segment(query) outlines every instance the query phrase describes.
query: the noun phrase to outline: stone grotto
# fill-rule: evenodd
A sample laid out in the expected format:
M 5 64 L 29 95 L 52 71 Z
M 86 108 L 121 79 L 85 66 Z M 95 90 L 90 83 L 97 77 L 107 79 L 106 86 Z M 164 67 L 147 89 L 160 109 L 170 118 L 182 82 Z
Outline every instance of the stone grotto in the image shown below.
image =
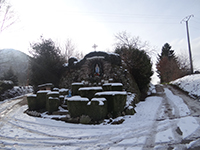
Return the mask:
M 134 104 L 138 102 L 139 92 L 137 85 L 134 80 L 131 76 L 126 68 L 126 64 L 122 61 L 119 55 L 114 53 L 98 52 L 94 51 L 86 55 L 83 59 L 79 60 L 73 57 L 69 59 L 69 63 L 65 65 L 66 71 L 61 80 L 60 89 L 56 88 L 51 89 L 50 91 L 49 87 L 52 86 L 50 83 L 39 85 L 40 89 L 37 93 L 27 96 L 28 105 L 28 109 L 29 115 L 31 111 L 43 112 L 47 111 L 49 115 L 54 114 L 59 112 L 61 108 L 65 110 L 66 117 L 63 120 L 67 122 L 80 123 L 91 123 L 100 122 L 106 118 L 115 118 L 122 115 L 132 115 L 135 113 L 134 108 Z M 134 96 L 131 102 L 127 103 L 127 98 L 134 92 Z

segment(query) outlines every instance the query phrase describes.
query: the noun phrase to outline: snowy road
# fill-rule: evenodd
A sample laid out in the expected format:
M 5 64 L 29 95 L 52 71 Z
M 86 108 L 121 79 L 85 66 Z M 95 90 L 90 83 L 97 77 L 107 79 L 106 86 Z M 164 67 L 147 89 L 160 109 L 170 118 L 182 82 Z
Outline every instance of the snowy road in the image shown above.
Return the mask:
M 48 149 L 52 149 L 89 150 L 96 150 L 100 149 L 111 150 L 121 150 L 128 149 L 126 150 L 167 149 L 191 149 L 200 145 L 200 103 L 186 96 L 178 90 L 168 86 L 163 87 L 161 86 L 157 86 L 157 95 L 149 97 L 143 102 L 138 103 L 136 109 L 137 113 L 133 116 L 125 116 L 125 121 L 120 125 L 91 125 L 71 124 L 55 120 L 31 117 L 23 113 L 27 108 L 27 105 L 20 106 L 19 103 L 22 99 L 13 100 L 0 103 L 0 149 Z

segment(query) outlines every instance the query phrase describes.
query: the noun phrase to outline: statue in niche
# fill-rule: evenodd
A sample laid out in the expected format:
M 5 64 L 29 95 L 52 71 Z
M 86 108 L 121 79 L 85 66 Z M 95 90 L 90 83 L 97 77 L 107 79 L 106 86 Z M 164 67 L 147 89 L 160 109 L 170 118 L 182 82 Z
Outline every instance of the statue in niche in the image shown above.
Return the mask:
M 96 64 L 95 69 L 95 73 L 94 74 L 95 76 L 99 76 L 100 74 L 100 69 L 98 64 Z

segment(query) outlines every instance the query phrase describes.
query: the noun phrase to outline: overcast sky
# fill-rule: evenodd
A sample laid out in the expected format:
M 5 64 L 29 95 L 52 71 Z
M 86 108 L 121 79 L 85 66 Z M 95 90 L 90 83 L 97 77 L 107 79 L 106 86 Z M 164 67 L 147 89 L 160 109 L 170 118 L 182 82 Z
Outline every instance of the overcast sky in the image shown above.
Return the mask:
M 133 36 L 139 36 L 142 41 L 148 41 L 152 47 L 156 47 L 156 53 L 161 53 L 162 46 L 167 42 L 171 45 L 177 55 L 188 55 L 188 48 L 187 43 L 185 22 L 181 23 L 179 22 L 187 16 L 193 14 L 189 21 L 189 26 L 191 45 L 195 68 L 200 69 L 200 0 L 55 0 L 10 0 L 16 13 L 19 18 L 18 22 L 0 35 L 0 48 L 13 48 L 27 53 L 30 48 L 30 43 L 37 42 L 41 35 L 45 38 L 51 38 L 62 45 L 66 39 L 70 38 L 76 46 L 76 49 L 85 53 L 93 51 L 92 46 L 94 43 L 98 45 L 97 50 L 100 51 L 113 50 L 114 38 L 115 34 L 122 31 L 126 31 Z M 152 59 L 155 61 L 156 56 Z

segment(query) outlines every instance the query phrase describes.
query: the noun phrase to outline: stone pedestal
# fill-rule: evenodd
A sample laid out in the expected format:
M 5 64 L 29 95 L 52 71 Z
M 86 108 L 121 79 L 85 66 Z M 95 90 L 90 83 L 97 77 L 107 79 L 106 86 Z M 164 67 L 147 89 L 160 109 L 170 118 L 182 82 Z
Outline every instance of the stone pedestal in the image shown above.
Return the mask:
M 87 113 L 89 117 L 93 120 L 97 121 L 105 119 L 107 114 L 107 102 L 105 98 L 94 98 L 86 105 L 88 105 L 88 109 Z
M 81 97 L 85 97 L 89 98 L 90 101 L 94 96 L 96 94 L 94 93 L 101 92 L 103 91 L 102 87 L 82 87 L 84 88 L 79 88 L 79 92 Z
M 127 93 L 125 92 L 111 91 L 107 91 L 109 92 L 100 92 L 95 94 L 95 96 L 100 97 L 106 98 L 107 102 L 107 105 L 108 113 L 110 113 L 114 118 L 120 116 L 122 111 L 123 111 L 125 106 L 127 97 Z
M 72 96 L 79 95 L 79 90 L 78 92 L 79 88 L 83 87 L 83 83 L 72 83 Z
M 58 108 L 59 104 L 60 104 L 59 97 L 59 92 L 53 91 L 55 92 L 50 92 L 47 94 L 46 105 L 46 110 L 50 113 L 52 113 L 52 110 L 56 111 L 54 109 L 54 108 L 55 107 L 50 105 L 55 105 L 56 108 L 55 109 Z M 55 103 L 54 101 L 55 99 Z
M 51 91 L 47 90 L 40 90 L 42 91 L 38 91 L 37 94 L 38 105 L 39 109 L 46 109 L 47 92 L 48 93 Z
M 48 104 L 48 110 L 47 110 L 49 114 L 51 114 L 55 111 L 57 111 L 60 103 L 59 98 L 55 97 L 50 97 L 48 98 L 48 102 L 49 106 Z
M 37 96 L 35 94 L 27 96 L 28 107 L 30 111 L 31 110 L 32 111 L 33 109 L 33 111 L 38 109 L 37 105 L 38 107 L 37 102 Z
M 87 104 L 89 101 L 89 99 L 87 98 L 83 98 L 79 96 L 74 96 L 72 97 L 67 99 L 67 106 L 71 117 L 76 118 L 74 117 L 79 117 L 83 115 L 87 115 L 86 112 L 88 111 Z

